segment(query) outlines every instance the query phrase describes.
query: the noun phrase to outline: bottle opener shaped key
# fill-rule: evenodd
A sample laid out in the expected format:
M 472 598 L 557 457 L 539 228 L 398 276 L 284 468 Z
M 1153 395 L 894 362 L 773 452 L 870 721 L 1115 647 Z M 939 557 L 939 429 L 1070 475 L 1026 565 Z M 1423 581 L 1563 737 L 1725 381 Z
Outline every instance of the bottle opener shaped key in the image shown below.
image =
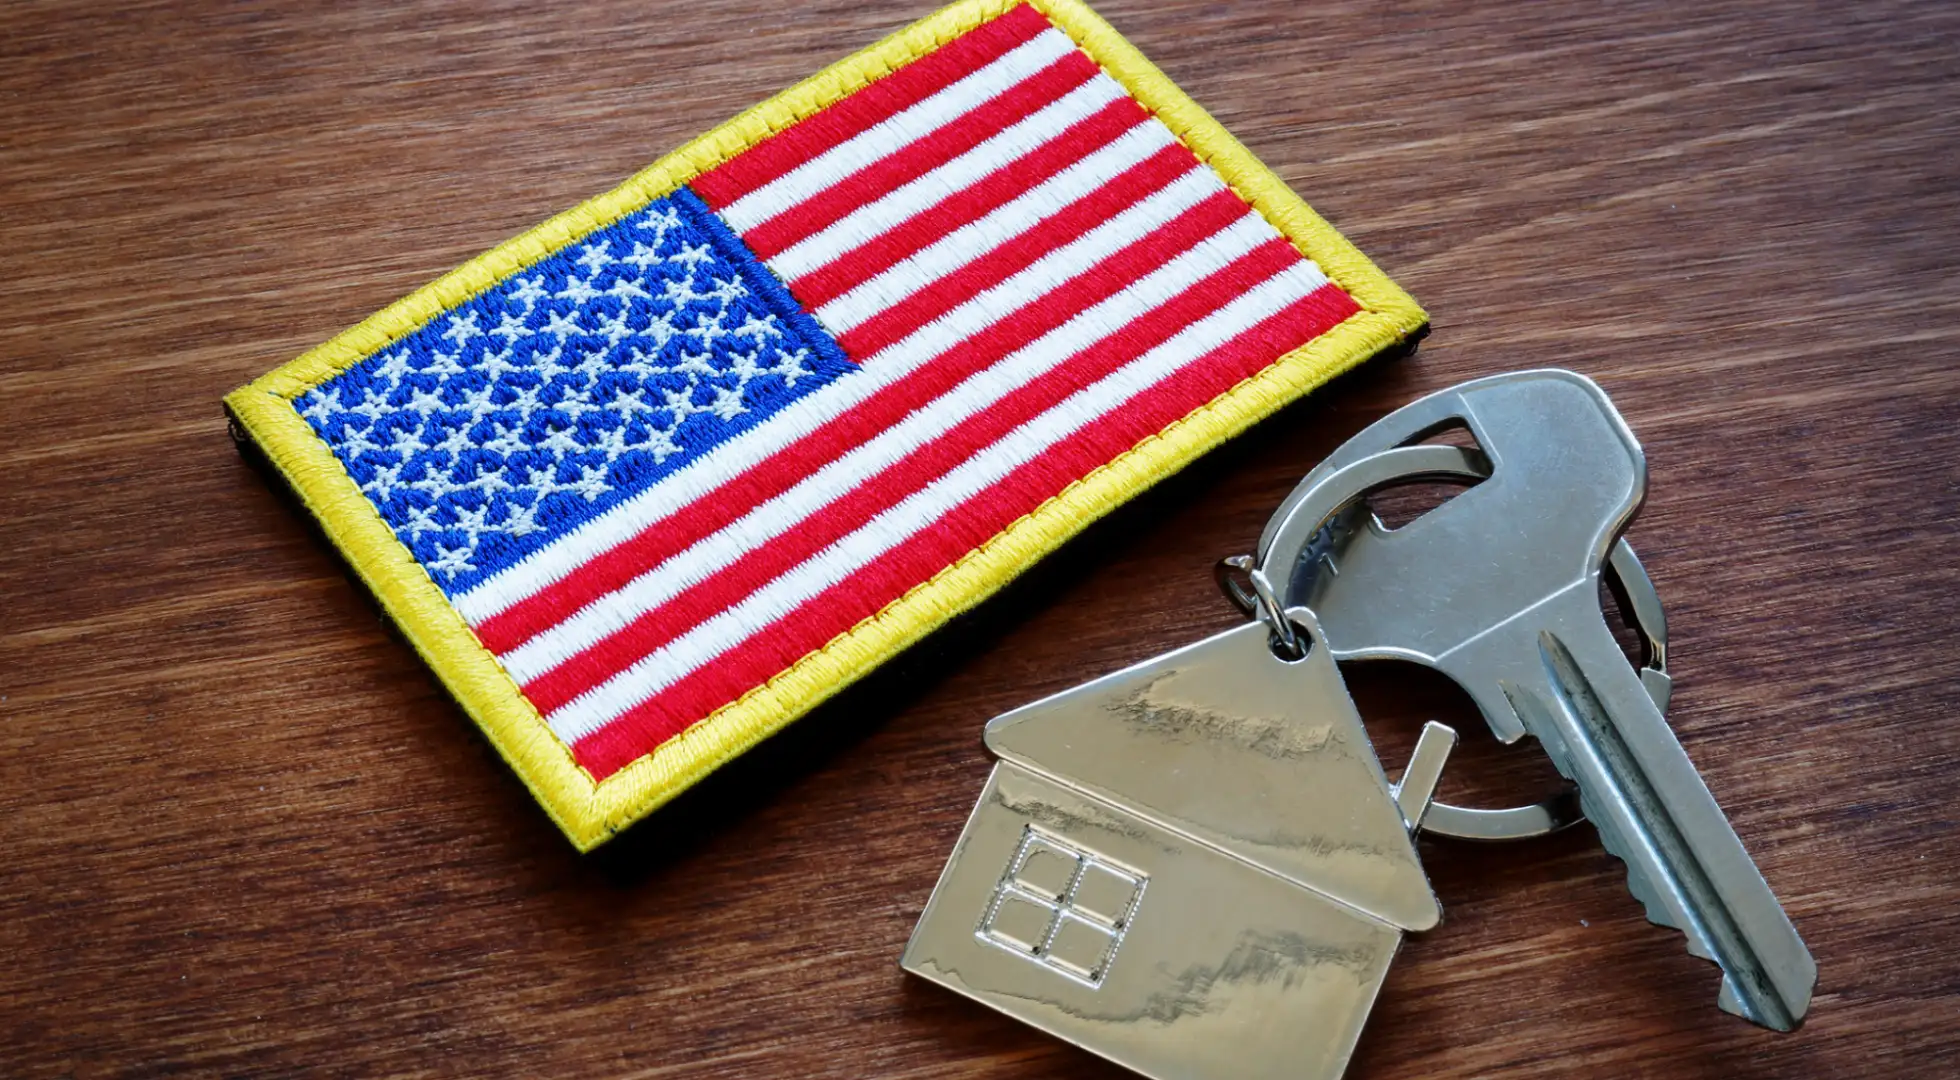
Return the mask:
M 1363 431 L 1307 477 L 1274 515 L 1255 558 L 1229 560 L 1220 580 L 1257 621 L 998 717 L 987 726 L 986 743 L 1000 759 L 904 953 L 904 967 L 1150 1077 L 1339 1077 L 1404 933 L 1432 928 L 1441 915 L 1413 847 L 1417 830 L 1485 840 L 1534 836 L 1590 816 L 1654 921 L 1684 930 L 1690 951 L 1722 966 L 1721 1007 L 1779 1031 L 1800 1023 L 1815 979 L 1815 964 L 1666 724 L 1665 628 L 1651 583 L 1620 536 L 1644 496 L 1645 459 L 1610 401 L 1586 378 L 1547 370 L 1481 379 L 1416 402 Z M 1387 656 L 1433 665 L 1465 686 L 1504 742 L 1532 734 L 1579 793 L 1512 810 L 1470 810 L 1430 800 L 1455 732 L 1427 724 L 1400 782 L 1391 784 L 1376 759 L 1334 661 Z M 1364 496 L 1396 484 L 1442 480 L 1472 485 L 1464 493 L 1396 530 L 1366 512 Z M 1644 642 L 1642 670 L 1627 664 L 1597 607 L 1600 584 L 1609 583 Z M 1451 427 L 1468 428 L 1478 447 L 1424 443 Z

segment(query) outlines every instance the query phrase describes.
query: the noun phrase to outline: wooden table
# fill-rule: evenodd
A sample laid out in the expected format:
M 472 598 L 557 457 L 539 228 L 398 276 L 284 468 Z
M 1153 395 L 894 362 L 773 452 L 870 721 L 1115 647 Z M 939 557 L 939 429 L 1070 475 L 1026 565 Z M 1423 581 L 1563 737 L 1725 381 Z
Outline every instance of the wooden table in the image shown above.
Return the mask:
M 1960 1067 L 1960 889 L 1954 800 L 1960 519 L 1960 7 L 1938 4 L 1310 5 L 1109 0 L 1103 12 L 1430 308 L 1435 331 L 1419 354 L 1339 381 L 1092 532 L 1011 593 L 594 858 L 576 857 L 306 524 L 227 439 L 218 396 L 482 249 L 603 188 L 718 120 L 927 11 L 918 2 L 662 3 L 59 4 L 20 1 L 0 13 L 0 851 L 0 1075 L 1115 1077 L 1117 1070 L 899 972 L 895 962 L 988 767 L 977 732 L 994 713 L 1235 623 L 1209 579 L 1214 558 L 1247 549 L 1281 494 L 1339 441 L 1394 406 L 1466 377 L 1541 364 L 1574 366 L 1607 386 L 1650 452 L 1653 494 L 1632 534 L 1669 604 L 1679 734 L 1815 953 L 1822 973 L 1808 1025 L 1779 1037 L 1716 1011 L 1717 973 L 1643 918 L 1589 829 L 1506 848 L 1424 842 L 1447 923 L 1407 946 L 1353 1065 L 1352 1077 L 1946 1077 Z M 1453 765 L 1444 793 L 1497 802 L 1548 780 L 1542 761 L 1495 746 L 1456 689 L 1418 672 L 1351 671 L 1385 761 L 1402 761 L 1420 718 L 1439 715 L 1477 736 Z

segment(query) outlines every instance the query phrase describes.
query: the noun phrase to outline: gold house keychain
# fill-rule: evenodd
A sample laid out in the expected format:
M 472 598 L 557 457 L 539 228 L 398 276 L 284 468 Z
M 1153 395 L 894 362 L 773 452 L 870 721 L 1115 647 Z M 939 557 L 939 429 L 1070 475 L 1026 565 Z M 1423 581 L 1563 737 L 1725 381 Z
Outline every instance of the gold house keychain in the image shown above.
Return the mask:
M 1306 478 L 1274 515 L 1256 557 L 1228 560 L 1227 591 L 1256 621 L 1001 716 L 986 726 L 986 744 L 1000 759 L 903 955 L 903 967 L 1153 1078 L 1336 1078 L 1343 1072 L 1404 932 L 1432 929 L 1442 916 L 1413 846 L 1418 830 L 1479 839 L 1529 838 L 1589 816 L 1654 922 L 1683 930 L 1690 951 L 1721 966 L 1720 1006 L 1770 1029 L 1800 1024 L 1816 978 L 1815 963 L 1668 727 L 1659 600 L 1621 535 L 1645 496 L 1645 462 L 1638 445 L 1599 387 L 1570 372 L 1537 370 L 1475 381 L 1416 402 L 1363 431 Z M 1335 660 L 1391 656 L 1432 666 L 1458 680 L 1505 743 L 1533 735 L 1578 796 L 1506 811 L 1477 811 L 1430 802 L 1455 733 L 1429 723 L 1398 783 L 1388 781 L 1347 694 Z M 1366 512 L 1363 496 L 1393 484 L 1444 480 L 1471 486 L 1452 500 L 1394 531 Z M 1597 606 L 1601 584 L 1612 584 L 1653 653 L 1644 671 L 1627 663 Z M 1477 448 L 1423 442 L 1451 427 L 1468 428 Z

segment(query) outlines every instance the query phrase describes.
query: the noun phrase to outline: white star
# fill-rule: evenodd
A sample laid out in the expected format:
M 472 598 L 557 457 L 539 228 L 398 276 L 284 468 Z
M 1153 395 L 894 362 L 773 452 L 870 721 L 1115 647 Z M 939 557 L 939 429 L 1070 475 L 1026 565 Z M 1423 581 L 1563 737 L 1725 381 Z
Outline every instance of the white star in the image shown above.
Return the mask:
M 625 436 L 625 428 L 623 427 L 603 432 L 593 445 L 593 449 L 604 453 L 608 463 L 612 462 L 631 449 Z
M 469 436 L 469 425 L 465 424 L 450 428 L 443 439 L 436 444 L 426 448 L 429 450 L 448 454 L 452 463 L 456 461 L 464 451 L 469 450 L 475 445 Z
M 427 390 L 411 387 L 411 396 L 404 409 L 428 415 L 446 411 L 448 407 L 443 400 L 442 394 L 439 388 L 435 390 Z
M 377 377 L 386 379 L 391 390 L 399 385 L 401 378 L 412 371 L 407 350 L 398 350 L 383 359 L 382 363 L 376 367 L 375 373 Z
M 747 411 L 741 392 L 733 388 L 719 386 L 714 388 L 715 401 L 705 410 L 724 420 L 732 420 Z
M 388 448 L 401 456 L 401 460 L 405 463 L 416 453 L 430 449 L 421 439 L 418 431 L 413 427 L 403 427 L 397 431 Z
M 588 502 L 593 501 L 610 490 L 610 486 L 604 482 L 605 467 L 600 465 L 590 465 L 581 467 L 581 478 L 566 485 L 562 489 L 584 495 Z
M 566 456 L 585 452 L 586 447 L 577 437 L 573 429 L 551 430 L 548 435 L 536 444 L 535 449 L 552 453 L 557 458 L 561 459 Z
M 654 376 L 666 373 L 669 369 L 654 362 L 658 358 L 651 358 L 642 349 L 634 348 L 628 354 L 628 358 L 617 365 L 617 370 L 622 373 L 636 376 L 643 382 L 650 381 Z
M 616 345 L 627 337 L 633 336 L 635 332 L 627 325 L 628 312 L 622 309 L 616 316 L 600 316 L 593 332 L 605 336 L 612 345 Z
M 580 377 L 580 385 L 590 385 L 593 380 L 614 370 L 609 358 L 611 346 L 600 346 L 583 351 L 581 362 L 570 370 Z
M 472 508 L 457 506 L 452 508 L 456 522 L 453 528 L 465 533 L 471 548 L 475 547 L 481 534 L 488 529 L 487 519 L 489 507 Z
M 712 364 L 710 356 L 706 353 L 690 353 L 683 351 L 679 362 L 669 370 L 675 373 L 695 375 L 708 380 L 719 376 L 723 373 Z M 695 383 L 700 380 L 690 380 Z
M 406 463 L 406 459 L 402 464 L 377 466 L 374 471 L 374 476 L 363 486 L 363 490 L 384 501 L 392 497 L 394 488 L 399 484 L 401 473 Z
M 737 376 L 741 385 L 746 386 L 748 382 L 765 373 L 765 369 L 758 364 L 757 360 L 761 350 L 758 345 L 745 352 L 728 350 L 728 370 Z
M 508 374 L 523 370 L 520 366 L 510 362 L 514 346 L 507 345 L 505 349 L 497 353 L 484 352 L 478 370 L 491 380 L 497 380 Z
M 348 412 L 361 415 L 372 421 L 379 419 L 390 411 L 386 395 L 371 387 L 364 388 L 363 401 L 347 408 Z
M 468 544 L 453 550 L 438 542 L 436 546 L 438 554 L 437 558 L 427 564 L 431 571 L 444 572 L 451 581 L 457 574 L 474 570 L 470 557 L 473 552 L 473 546 Z
M 401 528 L 411 533 L 411 541 L 419 541 L 423 533 L 442 531 L 444 527 L 435 520 L 436 507 L 409 507 L 408 512 L 408 519 Z
M 778 337 L 781 333 L 776 315 L 770 314 L 760 318 L 749 312 L 745 317 L 742 324 L 729 332 L 732 336 L 747 337 L 759 340 Z
M 565 287 L 554 295 L 554 299 L 564 300 L 570 299 L 576 307 L 605 294 L 591 287 L 591 276 L 584 279 L 568 276 Z
M 494 424 L 495 435 L 483 444 L 485 450 L 507 456 L 519 453 L 530 448 L 524 437 L 521 423 L 515 430 L 501 423 Z
M 454 488 L 445 474 L 439 471 L 433 463 L 424 461 L 422 478 L 403 485 L 412 489 L 422 491 L 438 499 L 452 493 Z
M 631 299 L 644 299 L 651 300 L 652 296 L 633 280 L 625 277 L 620 277 L 614 283 L 603 295 L 621 300 L 625 304 L 630 304 Z
M 686 331 L 687 335 L 697 341 L 705 348 L 712 348 L 712 343 L 724 337 L 730 336 L 731 332 L 722 326 L 718 318 L 703 312 L 697 315 L 695 325 Z
M 460 349 L 474 338 L 483 336 L 484 332 L 477 325 L 477 312 L 472 310 L 457 316 L 452 316 L 447 327 L 441 336 L 451 341 Z
M 424 374 L 443 376 L 462 375 L 466 370 L 459 361 L 461 353 L 446 353 L 438 351 L 434 355 L 434 362 L 422 370 Z
M 652 246 L 642 242 L 635 242 L 633 253 L 621 261 L 643 270 L 662 265 L 666 262 L 665 258 L 659 255 L 657 251 L 657 244 Z
M 649 427 L 645 435 L 630 444 L 631 448 L 651 454 L 657 462 L 662 462 L 671 455 L 682 452 L 682 447 L 673 441 L 671 431 L 667 429 Z
M 671 257 L 672 262 L 692 268 L 704 263 L 709 263 L 715 261 L 709 244 L 703 243 L 699 245 L 681 244 L 681 250 Z
M 595 275 L 605 267 L 617 261 L 609 252 L 610 242 L 602 239 L 593 243 L 583 245 L 580 256 L 575 260 L 577 264 L 586 268 Z
M 704 298 L 705 294 L 699 293 L 693 287 L 690 278 L 669 278 L 663 284 L 661 299 L 673 304 L 677 308 L 684 307 Z
M 535 520 L 537 506 L 525 507 L 512 501 L 506 504 L 507 515 L 500 527 L 512 537 L 524 537 L 540 530 Z
M 782 377 L 786 386 L 793 388 L 799 378 L 815 375 L 815 371 L 804 364 L 809 355 L 806 349 L 799 348 L 793 351 L 780 352 L 773 373 Z
M 341 448 L 348 461 L 358 460 L 362 453 L 370 451 L 379 452 L 383 450 L 383 446 L 372 441 L 369 436 L 371 429 L 355 429 L 350 426 L 343 430 Z
M 629 418 L 639 413 L 650 413 L 656 410 L 644 401 L 644 388 L 629 391 L 623 388 L 615 388 L 614 396 L 608 407 L 613 411 Z
M 308 397 L 310 403 L 300 414 L 317 425 L 325 423 L 333 414 L 341 409 L 339 399 L 340 389 L 336 387 L 330 390 L 315 389 Z
M 578 335 L 584 333 L 577 323 L 577 311 L 564 312 L 554 311 L 550 313 L 547 323 L 540 332 L 555 335 L 561 344 L 566 337 Z
M 649 325 L 640 332 L 642 336 L 652 338 L 655 343 L 656 351 L 666 346 L 668 342 L 681 332 L 673 325 L 678 312 L 668 311 L 655 314 L 651 317 Z
M 556 471 L 554 467 L 531 467 L 528 471 L 527 486 L 537 491 L 539 503 L 533 505 L 541 505 L 544 498 L 557 492 L 561 487 L 556 481 L 555 475 Z
M 542 394 L 548 384 L 541 384 L 535 387 L 517 389 L 515 398 L 504 407 L 516 410 L 526 419 L 546 407 L 542 400 Z
M 477 387 L 466 388 L 455 408 L 469 412 L 473 420 L 479 420 L 491 413 L 497 411 L 499 407 L 494 401 L 495 383 L 487 383 Z
M 666 399 L 666 407 L 673 414 L 676 427 L 694 413 L 701 410 L 692 402 L 692 384 L 684 388 L 668 388 L 661 391 Z
M 526 317 L 531 313 L 537 302 L 545 298 L 547 293 L 543 286 L 543 276 L 541 274 L 518 279 L 518 287 L 510 293 L 510 298 L 523 303 Z
M 573 390 L 567 386 L 562 398 L 556 403 L 555 408 L 570 417 L 575 423 L 582 417 L 590 413 L 603 411 L 600 406 L 592 404 L 589 390 Z
M 468 485 L 488 495 L 496 493 L 514 491 L 513 487 L 505 478 L 505 470 L 503 465 L 481 473 Z
M 749 293 L 747 286 L 737 276 L 726 279 L 714 278 L 715 287 L 704 295 L 725 304 L 747 297 Z
M 573 369 L 559 362 L 563 352 L 563 346 L 561 342 L 548 353 L 533 354 L 532 361 L 536 372 L 540 378 L 547 382 Z
M 528 336 L 531 332 L 527 325 L 527 318 L 505 311 L 501 316 L 498 326 L 489 331 L 489 334 L 503 338 L 507 345 L 520 338 Z
M 660 246 L 670 231 L 681 226 L 682 222 L 676 209 L 669 205 L 654 211 L 650 211 L 646 217 L 636 224 L 642 230 L 654 231 L 655 235 L 654 247 Z

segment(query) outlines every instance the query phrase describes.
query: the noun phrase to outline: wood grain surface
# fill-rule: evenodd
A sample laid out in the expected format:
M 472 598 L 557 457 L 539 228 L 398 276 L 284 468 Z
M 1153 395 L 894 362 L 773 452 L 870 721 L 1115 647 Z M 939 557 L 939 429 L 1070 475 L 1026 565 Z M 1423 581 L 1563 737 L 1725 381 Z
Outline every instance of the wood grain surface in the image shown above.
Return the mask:
M 1606 385 L 1651 455 L 1651 500 L 1632 533 L 1669 605 L 1679 735 L 1815 953 L 1822 973 L 1807 1026 L 1775 1036 L 1716 1010 L 1717 972 L 1643 917 L 1589 828 L 1515 847 L 1422 846 L 1447 922 L 1406 946 L 1351 1069 L 1352 1077 L 1952 1077 L 1960 1067 L 1960 839 L 1955 826 L 1960 559 L 1960 8 L 1950 4 L 1312 4 L 1107 0 L 1103 13 L 1426 305 L 1435 330 L 1420 352 L 1333 384 L 1091 532 L 1013 590 L 594 857 L 577 857 L 292 507 L 228 440 L 217 398 L 477 252 L 604 188 L 714 123 L 928 11 L 899 0 L 767 2 L 10 3 L 0 14 L 0 1076 L 1112 1077 L 1118 1070 L 899 972 L 896 959 L 987 771 L 978 729 L 994 713 L 1234 624 L 1209 579 L 1213 559 L 1247 549 L 1293 480 L 1343 439 L 1399 403 L 1465 378 L 1523 366 L 1571 365 Z M 1499 803 L 1548 781 L 1542 760 L 1495 746 L 1456 689 L 1418 671 L 1352 668 L 1354 688 L 1391 768 L 1429 715 L 1476 735 L 1446 777 L 1445 794 Z

